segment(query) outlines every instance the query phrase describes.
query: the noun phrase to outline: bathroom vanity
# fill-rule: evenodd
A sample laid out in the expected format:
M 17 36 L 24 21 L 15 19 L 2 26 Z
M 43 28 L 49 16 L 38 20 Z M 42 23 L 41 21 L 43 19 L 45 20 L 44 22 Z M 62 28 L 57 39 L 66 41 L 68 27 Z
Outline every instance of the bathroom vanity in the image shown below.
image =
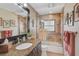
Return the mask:
M 22 42 L 25 43 L 32 43 L 32 46 L 26 49 L 21 50 L 17 50 L 16 47 L 17 46 L 19 45 L 14 45 L 16 44 L 12 45 L 12 49 L 11 47 L 7 53 L 1 53 L 0 56 L 41 56 L 42 51 L 41 48 L 41 41 L 40 40 L 36 40 L 33 38 L 29 40 L 25 41 L 27 42 Z M 22 44 L 22 43 L 21 43 L 21 44 Z

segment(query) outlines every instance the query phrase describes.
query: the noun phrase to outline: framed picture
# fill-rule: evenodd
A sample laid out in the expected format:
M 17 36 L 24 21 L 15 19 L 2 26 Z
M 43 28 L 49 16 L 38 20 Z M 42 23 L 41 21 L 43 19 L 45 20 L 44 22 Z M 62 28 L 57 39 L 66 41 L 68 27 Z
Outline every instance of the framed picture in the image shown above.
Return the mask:
M 65 25 L 68 25 L 69 23 L 69 13 L 67 13 L 66 16 L 65 21 Z
M 74 18 L 75 20 L 73 21 L 79 21 L 79 3 L 76 3 L 74 6 Z
M 74 26 L 74 11 L 72 11 L 71 13 L 70 11 L 69 20 L 69 26 Z
M 15 27 L 16 25 L 16 20 L 10 20 L 11 24 L 11 27 Z
M 71 12 L 66 14 L 65 24 L 70 26 L 74 26 L 74 11 Z
M 0 18 L 0 26 L 2 26 L 3 25 L 3 21 L 1 17 Z
M 3 26 L 4 28 L 8 28 L 12 25 L 11 24 L 10 20 L 3 20 Z

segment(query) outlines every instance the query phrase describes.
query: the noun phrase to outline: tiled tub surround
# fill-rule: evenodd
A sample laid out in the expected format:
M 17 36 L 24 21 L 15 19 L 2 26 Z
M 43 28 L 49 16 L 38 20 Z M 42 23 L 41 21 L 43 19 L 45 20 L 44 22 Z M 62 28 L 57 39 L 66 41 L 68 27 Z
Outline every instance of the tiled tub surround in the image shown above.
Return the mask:
M 22 43 L 32 43 L 32 46 L 31 47 L 23 50 L 16 50 L 16 47 L 17 45 L 20 45 L 16 43 L 16 40 L 14 39 L 13 40 L 9 40 L 11 42 L 11 41 L 15 41 L 10 49 L 9 50 L 7 53 L 1 53 L 0 56 L 26 56 L 29 55 L 29 56 L 32 56 L 33 54 L 30 55 L 30 54 L 34 48 L 37 46 L 38 43 L 42 42 L 40 40 L 35 40 L 35 38 L 32 38 L 30 40 L 27 39 L 25 42 L 22 42 Z M 20 35 L 19 37 L 22 38 L 22 35 Z M 15 42 L 16 44 L 14 44 Z M 15 37 L 16 38 L 16 37 Z M 21 43 L 20 44 L 21 44 Z

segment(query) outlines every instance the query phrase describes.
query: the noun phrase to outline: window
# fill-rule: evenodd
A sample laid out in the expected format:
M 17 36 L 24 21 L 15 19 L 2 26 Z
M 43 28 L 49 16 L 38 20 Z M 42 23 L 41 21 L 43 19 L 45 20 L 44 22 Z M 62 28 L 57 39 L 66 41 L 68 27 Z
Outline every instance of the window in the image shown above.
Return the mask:
M 51 21 L 44 21 L 44 29 L 46 29 L 48 31 L 54 31 L 55 29 L 55 21 L 53 20 L 49 20 Z

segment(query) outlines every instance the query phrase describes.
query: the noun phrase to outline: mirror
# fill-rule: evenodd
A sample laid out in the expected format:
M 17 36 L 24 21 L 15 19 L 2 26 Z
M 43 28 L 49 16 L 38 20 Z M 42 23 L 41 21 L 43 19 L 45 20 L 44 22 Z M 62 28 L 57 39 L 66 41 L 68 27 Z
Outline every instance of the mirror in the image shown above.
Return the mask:
M 25 34 L 27 31 L 26 27 L 27 23 L 26 20 L 27 22 L 27 17 L 18 16 L 19 18 L 19 22 L 18 20 L 19 24 L 19 34 Z
M 28 14 L 23 17 L 22 16 L 18 16 L 18 21 L 19 25 L 18 23 L 19 31 L 20 36 L 22 34 L 27 34 L 25 33 L 30 32 L 30 16 L 29 18 L 30 12 L 29 10 L 26 6 L 28 5 L 24 3 L 25 4 L 21 3 L 18 3 L 18 5 L 22 7 L 27 13 Z

